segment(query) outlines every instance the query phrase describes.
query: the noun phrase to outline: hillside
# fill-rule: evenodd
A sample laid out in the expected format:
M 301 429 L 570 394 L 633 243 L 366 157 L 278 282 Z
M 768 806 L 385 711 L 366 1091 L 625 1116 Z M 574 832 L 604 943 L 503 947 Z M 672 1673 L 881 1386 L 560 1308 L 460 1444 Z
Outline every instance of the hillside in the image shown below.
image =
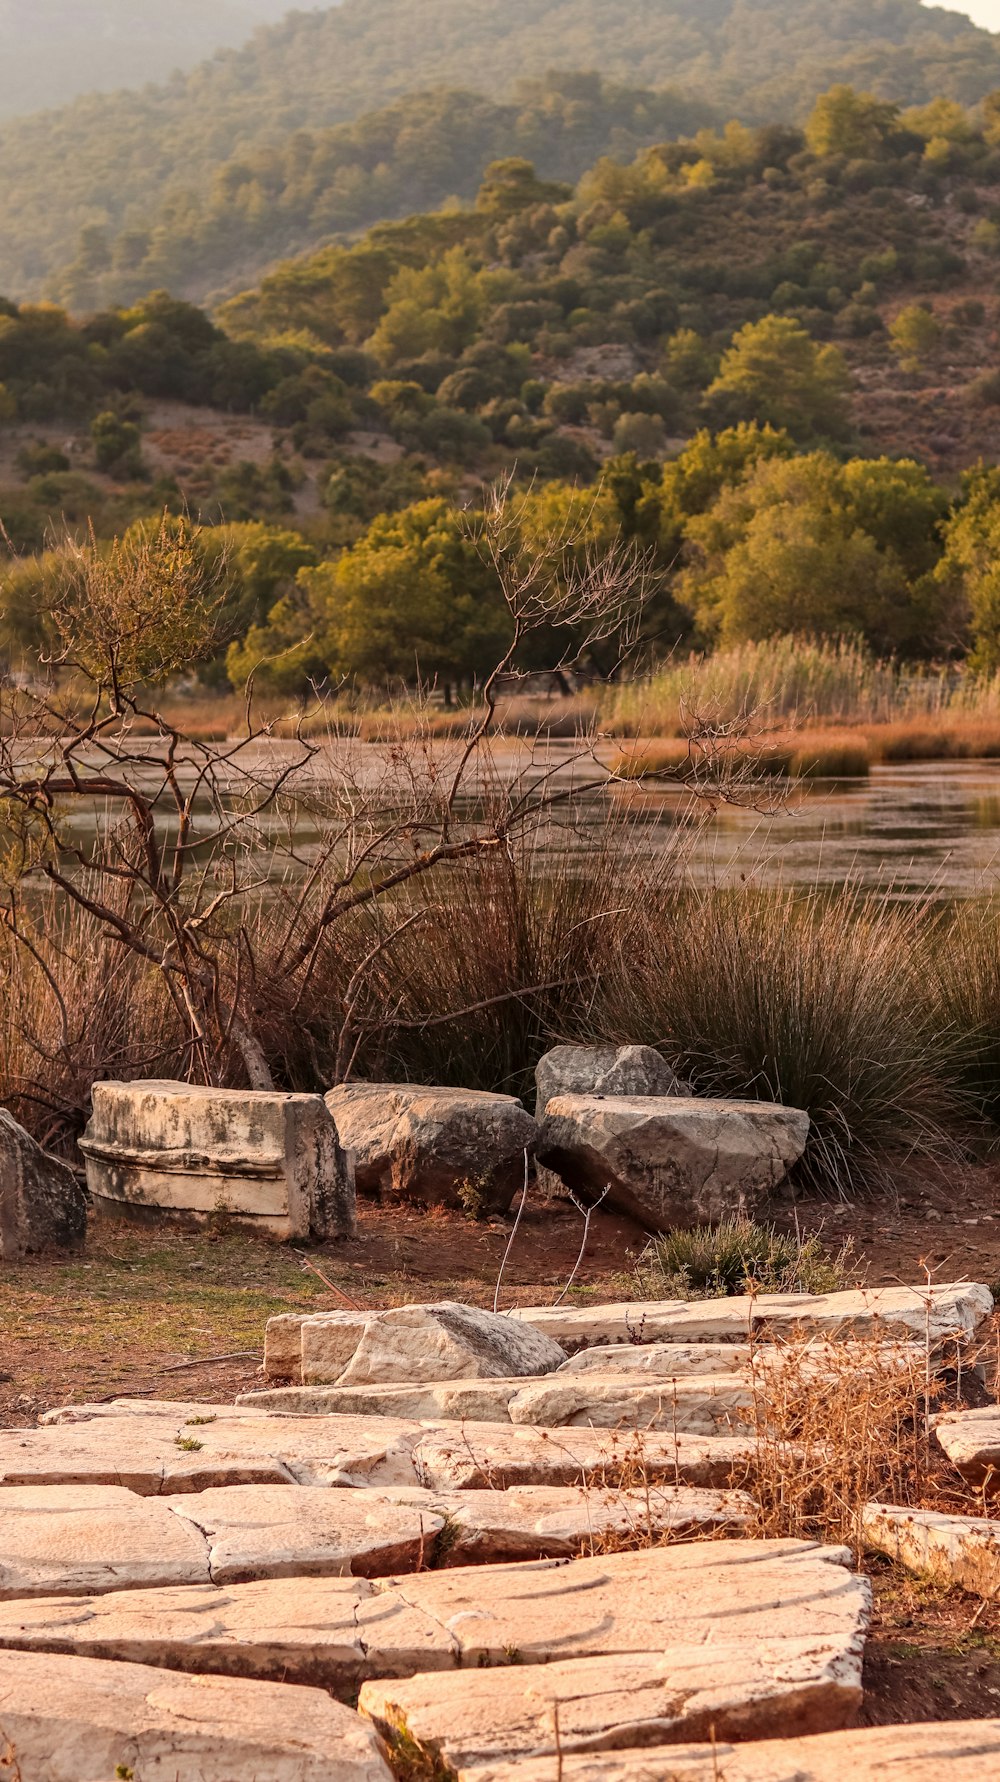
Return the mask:
M 815 94 L 834 80 L 847 80 L 912 104 L 939 93 L 971 104 L 1000 83 L 1000 40 L 976 29 L 965 16 L 908 0 L 513 0 L 501 8 L 485 0 L 346 0 L 341 7 L 297 14 L 163 87 L 84 99 L 54 115 L 14 121 L 0 132 L 0 288 L 19 298 L 45 293 L 63 277 L 82 228 L 88 229 L 85 251 L 106 274 L 108 253 L 123 272 L 121 296 L 152 235 L 181 233 L 188 210 L 197 218 L 234 176 L 225 164 L 277 151 L 277 161 L 313 158 L 313 143 L 300 144 L 297 132 L 325 131 L 421 88 L 450 83 L 503 100 L 519 80 L 547 69 L 600 70 L 605 79 L 651 88 L 683 89 L 685 98 L 751 121 L 804 116 Z M 238 249 L 234 261 L 244 280 L 257 264 Z M 315 218 L 313 242 L 343 225 Z M 227 269 L 214 267 L 211 282 L 229 283 Z M 454 170 L 453 160 L 440 167 L 441 189 Z
M 141 0 L 0 0 L 0 119 L 66 104 L 82 93 L 111 91 L 167 78 L 178 68 L 189 69 L 219 48 L 241 44 L 259 25 L 276 22 L 289 9 L 285 0 L 162 0 L 154 7 Z

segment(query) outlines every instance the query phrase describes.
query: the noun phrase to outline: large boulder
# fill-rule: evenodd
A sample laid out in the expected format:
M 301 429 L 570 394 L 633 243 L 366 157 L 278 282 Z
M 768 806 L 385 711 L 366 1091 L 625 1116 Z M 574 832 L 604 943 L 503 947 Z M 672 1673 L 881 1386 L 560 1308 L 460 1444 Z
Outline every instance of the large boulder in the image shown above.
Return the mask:
M 566 1360 L 566 1354 L 552 1339 L 508 1317 L 450 1302 L 405 1306 L 384 1311 L 319 1313 L 298 1320 L 299 1376 L 304 1385 L 364 1386 L 373 1384 L 522 1377 L 550 1373 Z M 289 1366 L 289 1315 L 268 1323 L 265 1341 L 265 1375 L 296 1374 Z M 271 1346 L 272 1322 L 277 1325 L 277 1350 Z
M 465 1210 L 506 1210 L 523 1180 L 525 1151 L 532 1157 L 539 1128 L 518 1099 L 511 1096 L 451 1088 L 352 1082 L 330 1091 L 325 1099 L 343 1143 L 353 1155 L 358 1191 L 373 1196 L 394 1195 L 427 1203 L 465 1206 Z
M 612 1097 L 568 1095 L 549 1100 L 537 1147 L 540 1163 L 557 1173 L 570 1188 L 592 1200 L 608 1189 L 610 1202 L 655 1231 L 697 1224 L 756 1210 L 804 1152 L 809 1131 L 809 1116 L 800 1110 L 762 1102 L 743 1102 L 674 1097 Z
M 663 1057 L 651 1047 L 644 1045 L 561 1045 L 545 1053 L 536 1067 L 536 1115 L 542 1119 L 549 1099 L 565 1095 L 596 1095 L 620 1097 L 685 1095 L 690 1092 Z
M 88 1180 L 95 1207 L 204 1220 L 221 1211 L 247 1225 L 282 1239 L 325 1239 L 354 1234 L 355 1194 L 349 1159 L 341 1146 L 333 1119 L 320 1096 L 208 1088 L 179 1082 L 146 1080 L 94 1084 L 92 1118 L 79 1145 L 86 1159 Z
M 85 1189 L 71 1168 L 44 1151 L 5 1109 L 0 1109 L 0 1260 L 11 1261 L 52 1246 L 75 1247 L 85 1238 L 87 1219 L 87 1199 Z

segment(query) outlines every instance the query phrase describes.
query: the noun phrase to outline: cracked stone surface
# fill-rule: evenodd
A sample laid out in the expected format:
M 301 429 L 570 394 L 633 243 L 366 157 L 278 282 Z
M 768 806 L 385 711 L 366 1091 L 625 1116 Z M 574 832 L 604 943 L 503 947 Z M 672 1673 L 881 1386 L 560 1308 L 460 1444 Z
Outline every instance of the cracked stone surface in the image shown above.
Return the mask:
M 1000 1406 L 992 1405 L 966 1411 L 944 1413 L 935 1420 L 935 1436 L 948 1458 L 968 1482 L 992 1495 L 1000 1492 Z
M 927 1288 L 897 1286 L 824 1294 L 769 1294 L 702 1301 L 622 1302 L 597 1306 L 563 1306 L 556 1308 L 518 1308 L 510 1314 L 547 1333 L 571 1353 L 598 1345 L 721 1342 L 746 1343 L 752 1333 L 758 1338 L 801 1333 L 834 1341 L 883 1334 L 939 1344 L 950 1339 L 971 1340 L 994 1310 L 991 1290 L 982 1282 L 937 1283 Z
M 157 1672 L 136 1664 L 99 1662 L 89 1658 L 6 1652 L 0 1655 L 0 1726 L 4 1742 L 17 1754 L 16 1775 L 28 1782 L 110 1782 L 115 1775 L 127 1774 L 137 1782 L 235 1782 L 236 1778 L 257 1782 L 393 1782 L 372 1725 L 318 1690 L 216 1677 L 191 1677 Z
M 398 1682 L 368 1682 L 358 1702 L 391 1746 L 400 1731 L 434 1761 L 462 1770 L 501 1759 L 512 1763 L 556 1752 L 554 1710 L 557 1714 L 561 1752 L 627 1749 L 657 1740 L 750 1738 L 828 1731 L 850 1725 L 861 1704 L 862 1633 L 850 1637 L 757 1638 L 748 1643 L 672 1645 L 656 1652 L 570 1660 L 526 1668 L 424 1674 Z
M 555 1094 L 547 1103 L 537 1146 L 539 1163 L 558 1174 L 569 1187 L 592 1199 L 607 1190 L 610 1203 L 655 1230 L 701 1223 L 743 1212 L 752 1213 L 782 1180 L 806 1148 L 810 1122 L 805 1111 L 769 1103 L 714 1100 L 686 1096 L 567 1094 Z
M 863 1636 L 870 1610 L 869 1581 L 850 1571 L 848 1550 L 805 1542 L 720 1540 L 708 1546 L 696 1543 L 577 1560 L 566 1565 L 555 1561 L 438 1572 L 389 1579 L 376 1586 L 431 1616 L 453 1636 L 457 1661 L 463 1666 L 510 1664 L 512 1654 L 524 1663 L 541 1664 L 567 1658 L 655 1652 L 671 1645 L 802 1637 L 851 1645 Z
M 143 1586 L 203 1582 L 208 1577 L 208 1548 L 200 1531 L 176 1517 L 163 1501 L 150 1503 L 117 1486 L 71 1486 L 13 1488 L 0 1494 L 0 1599 L 102 1592 L 133 1584 Z
M 159 1500 L 155 1508 L 165 1507 L 202 1534 L 208 1546 L 209 1578 L 217 1584 L 287 1576 L 383 1575 L 395 1569 L 410 1570 L 425 1562 L 444 1526 L 444 1517 L 423 1497 L 389 1499 L 368 1491 L 333 1491 L 323 1488 L 237 1486 Z
M 992 1598 L 1000 1588 L 1000 1521 L 871 1503 L 863 1510 L 863 1529 L 866 1546 L 883 1553 L 919 1575 L 935 1577 L 938 1581 Z
M 265 1336 L 265 1378 L 283 1377 L 308 1385 L 362 1386 L 380 1384 L 518 1377 L 547 1374 L 567 1358 L 551 1339 L 505 1316 L 451 1302 L 410 1305 L 377 1312 L 342 1311 L 298 1316 L 285 1314 L 268 1321 Z
M 689 1087 L 683 1084 L 666 1060 L 654 1048 L 644 1045 L 562 1045 L 551 1049 L 541 1057 L 535 1071 L 536 1097 L 536 1118 L 543 1119 L 549 1100 L 561 1095 L 646 1096 L 690 1095 Z
M 544 1430 L 529 1426 L 445 1425 L 423 1436 L 415 1453 L 422 1483 L 441 1489 L 507 1489 L 520 1485 L 619 1484 L 637 1473 L 653 1483 L 680 1483 L 710 1488 L 727 1486 L 735 1472 L 743 1471 L 754 1461 L 755 1445 L 749 1438 L 699 1436 L 584 1429 Z
M 672 1744 L 613 1754 L 600 1751 L 531 1760 L 494 1761 L 460 1770 L 458 1782 L 849 1782 L 952 1782 L 993 1782 L 1000 1771 L 1000 1719 L 890 1726 L 744 1744 Z
M 334 1088 L 325 1098 L 343 1144 L 352 1152 L 358 1192 L 373 1195 L 389 1194 L 431 1203 L 461 1205 L 461 1192 L 471 1187 L 486 1207 L 505 1212 L 523 1179 L 524 1153 L 533 1154 L 539 1127 L 517 1098 L 501 1094 L 444 1087 L 356 1082 Z

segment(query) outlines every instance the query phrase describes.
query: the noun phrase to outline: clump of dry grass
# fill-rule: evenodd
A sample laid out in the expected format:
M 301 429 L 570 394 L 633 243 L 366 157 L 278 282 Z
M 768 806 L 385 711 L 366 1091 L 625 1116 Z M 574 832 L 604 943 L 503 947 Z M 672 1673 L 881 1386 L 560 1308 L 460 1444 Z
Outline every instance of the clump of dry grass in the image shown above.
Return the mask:
M 806 1236 L 780 1232 L 774 1225 L 759 1223 L 743 1215 L 698 1227 L 674 1229 L 649 1241 L 624 1284 L 637 1299 L 695 1299 L 763 1292 L 832 1292 L 845 1286 L 853 1253 L 849 1240 L 831 1257 L 817 1232 Z

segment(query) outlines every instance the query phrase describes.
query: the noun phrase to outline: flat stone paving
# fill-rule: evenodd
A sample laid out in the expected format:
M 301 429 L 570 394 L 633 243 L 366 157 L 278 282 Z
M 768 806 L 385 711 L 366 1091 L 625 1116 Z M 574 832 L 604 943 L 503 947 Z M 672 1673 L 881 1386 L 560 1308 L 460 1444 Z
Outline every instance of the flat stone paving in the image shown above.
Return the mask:
M 140 1782 L 237 1782 L 393 1782 L 373 1726 L 319 1690 L 206 1676 L 182 1676 L 127 1663 L 97 1662 L 90 1658 L 7 1652 L 0 1655 L 0 1774 L 14 1782 L 109 1782 L 126 1774 Z M 4 1760 L 5 1746 L 11 1754 L 10 1768 Z

